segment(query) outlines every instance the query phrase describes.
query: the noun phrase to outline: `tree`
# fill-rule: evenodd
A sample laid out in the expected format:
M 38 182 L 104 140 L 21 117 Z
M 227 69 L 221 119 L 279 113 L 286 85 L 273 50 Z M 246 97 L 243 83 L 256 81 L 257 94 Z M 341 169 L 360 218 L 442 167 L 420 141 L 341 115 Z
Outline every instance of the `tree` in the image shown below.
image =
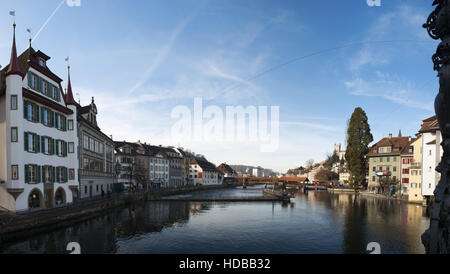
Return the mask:
M 311 168 L 314 164 L 314 160 L 312 159 L 310 159 L 305 162 L 305 166 L 308 168 Z
M 386 194 L 387 190 L 388 192 L 390 188 L 393 188 L 398 189 L 399 187 L 400 182 L 398 179 L 394 179 L 390 176 L 381 176 L 379 180 L 379 184 L 382 191 L 382 194 Z
M 366 158 L 365 156 L 369 150 L 368 145 L 373 141 L 373 137 L 371 133 L 367 115 L 362 108 L 358 107 L 354 111 L 348 123 L 347 136 L 347 148 L 345 156 L 350 174 L 350 184 L 354 189 L 356 193 L 363 184 L 366 177 Z
M 316 174 L 314 179 L 318 181 L 324 182 L 325 181 L 330 181 L 339 177 L 338 176 L 335 172 L 333 172 L 328 168 L 324 168 L 322 167 Z

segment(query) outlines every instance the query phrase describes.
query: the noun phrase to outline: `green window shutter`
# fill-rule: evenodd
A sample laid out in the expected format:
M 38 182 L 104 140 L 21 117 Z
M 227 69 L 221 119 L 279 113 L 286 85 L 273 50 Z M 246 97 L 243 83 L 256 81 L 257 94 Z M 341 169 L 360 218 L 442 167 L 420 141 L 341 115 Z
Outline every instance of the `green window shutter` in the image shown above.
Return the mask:
M 61 141 L 57 140 L 56 139 L 55 145 L 56 155 L 59 155 L 59 147 L 58 143 Z
M 30 71 L 27 73 L 28 85 L 30 87 L 31 87 L 32 81 L 31 82 L 32 75 Z
M 44 123 L 44 108 L 41 107 L 40 110 L 40 121 L 43 125 Z
M 56 168 L 54 167 L 51 168 L 52 173 L 51 178 L 52 176 L 52 181 L 53 183 L 56 182 Z
M 54 155 L 54 146 L 55 144 L 54 139 L 49 139 L 49 153 L 50 155 Z
M 45 149 L 46 151 L 45 144 L 45 140 L 46 138 L 45 137 L 41 137 L 41 153 L 44 153 L 45 155 Z
M 25 165 L 24 169 L 25 175 L 25 183 L 29 183 L 29 178 L 30 180 L 29 175 L 29 165 Z
M 36 110 L 35 114 L 36 112 L 35 122 L 39 122 L 40 120 L 40 107 L 37 105 L 35 105 Z
M 40 137 L 39 135 L 35 135 L 35 152 L 38 153 L 41 151 L 40 146 Z
M 24 150 L 27 151 L 28 151 L 29 147 L 28 149 L 28 133 L 26 132 L 24 132 Z
M 28 115 L 28 109 L 27 105 L 28 107 L 28 102 L 26 101 L 25 100 L 23 105 L 24 109 L 24 119 L 27 119 Z
M 63 130 L 66 131 L 67 131 L 67 119 L 64 115 L 63 117 Z
M 64 150 L 63 149 L 64 157 L 68 156 L 67 155 L 68 151 L 68 146 L 66 142 L 63 142 L 63 146 Z
M 40 183 L 42 178 L 41 177 L 41 167 L 39 166 L 35 166 L 36 170 L 36 181 L 34 182 L 39 183 Z
M 61 182 L 59 181 L 60 175 L 60 169 L 58 166 L 56 169 L 56 182 Z
M 56 101 L 60 102 L 60 97 L 61 93 L 60 95 L 60 90 L 58 87 L 56 90 L 56 95 L 55 93 L 56 99 Z
M 51 127 L 54 127 L 54 119 L 55 121 L 54 115 L 55 113 L 53 111 L 49 111 L 49 122 Z
M 42 82 L 43 84 L 43 81 L 41 77 L 38 77 L 38 92 L 39 90 L 42 94 L 43 90 L 43 87 L 41 86 L 43 86 Z
M 45 183 L 46 181 L 46 167 L 44 166 L 41 167 L 42 173 L 42 182 Z

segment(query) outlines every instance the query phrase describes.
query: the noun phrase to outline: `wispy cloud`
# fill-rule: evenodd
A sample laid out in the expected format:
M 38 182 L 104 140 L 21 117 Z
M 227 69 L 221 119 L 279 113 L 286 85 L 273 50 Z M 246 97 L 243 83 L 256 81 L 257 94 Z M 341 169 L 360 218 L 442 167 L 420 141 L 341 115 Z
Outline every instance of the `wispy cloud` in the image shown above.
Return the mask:
M 188 17 L 180 23 L 177 27 L 173 32 L 169 40 L 160 50 L 158 54 L 153 62 L 145 72 L 139 81 L 130 89 L 128 93 L 130 94 L 141 88 L 153 75 L 153 74 L 158 68 L 166 59 L 172 49 L 174 44 L 182 32 L 188 24 L 192 17 Z
M 302 128 L 306 128 L 322 130 L 329 131 L 342 131 L 342 129 L 338 127 L 328 125 L 324 124 L 317 123 L 305 122 L 300 121 L 290 122 L 283 121 L 279 123 L 282 126 L 288 126 L 291 128 L 292 126 L 296 126 Z
M 419 90 L 410 82 L 402 79 L 397 76 L 392 76 L 378 72 L 377 72 L 375 77 L 369 80 L 359 77 L 345 82 L 345 86 L 350 90 L 350 94 L 357 96 L 376 97 L 382 98 L 398 104 L 413 108 L 431 111 L 433 110 L 433 100 L 427 101 L 415 99 L 418 98 L 423 98 L 423 91 Z
M 409 40 L 419 40 L 428 41 L 426 31 L 423 30 L 422 25 L 426 20 L 426 12 L 417 9 L 406 5 L 403 5 L 390 12 L 385 13 L 372 22 L 365 32 L 364 40 L 369 41 L 391 40 L 393 36 L 398 40 L 402 39 Z M 399 49 L 389 49 L 385 47 L 380 47 L 379 44 L 366 44 L 349 59 L 349 70 L 356 72 L 366 67 L 370 67 L 389 64 L 391 58 L 397 56 Z

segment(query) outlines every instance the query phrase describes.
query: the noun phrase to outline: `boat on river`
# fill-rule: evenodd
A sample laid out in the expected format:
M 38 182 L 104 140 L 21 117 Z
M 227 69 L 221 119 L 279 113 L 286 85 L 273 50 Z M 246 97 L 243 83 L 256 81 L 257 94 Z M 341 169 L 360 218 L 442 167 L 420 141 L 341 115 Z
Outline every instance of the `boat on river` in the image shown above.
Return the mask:
M 269 188 L 271 189 L 266 188 L 264 189 L 263 190 L 263 195 L 266 196 L 270 196 L 278 198 L 281 200 L 286 201 L 290 201 L 291 198 L 294 198 L 294 195 L 291 194 L 286 191 L 287 190 L 281 189 L 277 189 Z

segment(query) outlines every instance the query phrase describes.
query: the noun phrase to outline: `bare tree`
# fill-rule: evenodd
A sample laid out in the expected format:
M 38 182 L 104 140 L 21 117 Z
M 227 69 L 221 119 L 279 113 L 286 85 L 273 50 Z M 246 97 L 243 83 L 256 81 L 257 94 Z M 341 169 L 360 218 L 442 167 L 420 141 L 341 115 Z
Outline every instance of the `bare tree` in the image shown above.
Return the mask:
M 308 168 L 311 168 L 314 164 L 314 160 L 312 159 L 310 159 L 305 162 L 305 166 Z

